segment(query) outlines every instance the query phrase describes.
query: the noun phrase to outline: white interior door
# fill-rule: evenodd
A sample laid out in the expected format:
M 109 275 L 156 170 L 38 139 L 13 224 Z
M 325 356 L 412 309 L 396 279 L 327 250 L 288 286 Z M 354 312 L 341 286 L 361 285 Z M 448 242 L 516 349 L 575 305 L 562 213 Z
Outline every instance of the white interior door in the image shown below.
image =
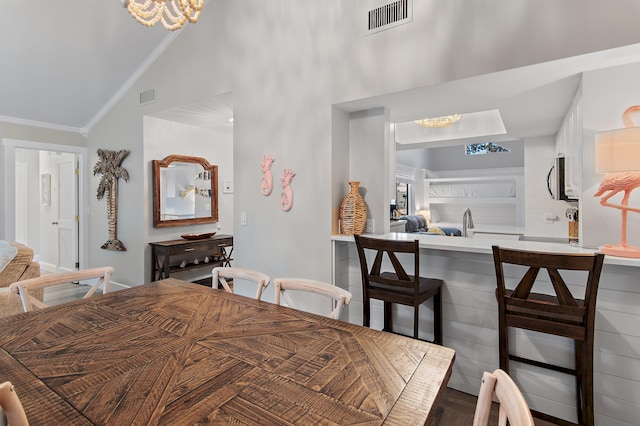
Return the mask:
M 19 242 L 26 245 L 29 245 L 28 234 L 28 197 L 24 195 L 29 193 L 28 163 L 24 162 L 16 162 L 15 169 L 15 183 L 16 187 L 15 208 L 16 213 L 15 220 L 15 241 Z
M 67 154 L 62 156 L 56 161 L 57 181 L 57 236 L 57 268 L 59 272 L 66 271 L 72 271 L 78 269 L 78 182 L 76 172 L 77 168 L 75 155 Z

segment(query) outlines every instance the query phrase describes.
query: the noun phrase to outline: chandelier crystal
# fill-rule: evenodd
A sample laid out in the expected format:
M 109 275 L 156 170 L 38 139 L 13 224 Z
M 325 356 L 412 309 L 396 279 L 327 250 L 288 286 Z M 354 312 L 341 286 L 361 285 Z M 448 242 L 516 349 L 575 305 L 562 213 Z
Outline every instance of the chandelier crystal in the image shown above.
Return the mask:
M 187 21 L 191 23 L 196 23 L 198 19 L 205 0 L 121 0 L 122 4 L 137 21 L 145 26 L 150 27 L 161 21 L 166 29 L 173 31 L 181 28 Z
M 460 120 L 462 115 L 460 114 L 456 114 L 452 115 L 432 118 L 427 118 L 414 121 L 418 124 L 424 127 L 428 128 L 432 128 L 447 127 Z

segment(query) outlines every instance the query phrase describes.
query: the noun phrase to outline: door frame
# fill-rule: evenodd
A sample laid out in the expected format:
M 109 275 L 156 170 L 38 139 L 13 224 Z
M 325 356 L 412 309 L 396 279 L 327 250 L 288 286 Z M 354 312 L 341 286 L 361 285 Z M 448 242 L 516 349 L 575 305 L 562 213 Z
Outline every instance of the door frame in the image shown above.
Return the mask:
M 87 173 L 86 167 L 87 155 L 87 147 L 82 147 L 20 140 L 10 139 L 3 139 L 3 144 L 5 148 L 5 174 L 4 178 L 5 186 L 4 212 L 5 220 L 5 239 L 9 241 L 15 240 L 15 209 L 13 203 L 9 200 L 15 200 L 15 152 L 16 148 L 29 149 L 43 151 L 51 151 L 69 153 L 77 155 L 78 167 L 78 258 L 80 269 L 85 269 L 87 264 L 88 254 L 86 249 L 88 246 L 88 223 L 85 212 L 86 201 Z

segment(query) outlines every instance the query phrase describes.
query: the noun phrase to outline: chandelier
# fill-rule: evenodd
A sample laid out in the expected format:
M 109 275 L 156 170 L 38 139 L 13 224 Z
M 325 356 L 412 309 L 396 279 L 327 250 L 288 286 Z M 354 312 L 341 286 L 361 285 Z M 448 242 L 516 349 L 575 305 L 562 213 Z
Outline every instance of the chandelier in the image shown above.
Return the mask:
M 462 114 L 456 114 L 452 115 L 432 118 L 427 118 L 414 121 L 418 124 L 424 127 L 428 128 L 432 128 L 447 127 L 460 120 Z
M 122 4 L 126 8 L 136 21 L 148 27 L 155 25 L 160 20 L 166 29 L 173 31 L 181 28 L 187 21 L 191 23 L 196 23 L 199 17 L 200 12 L 204 4 L 205 0 L 121 0 Z

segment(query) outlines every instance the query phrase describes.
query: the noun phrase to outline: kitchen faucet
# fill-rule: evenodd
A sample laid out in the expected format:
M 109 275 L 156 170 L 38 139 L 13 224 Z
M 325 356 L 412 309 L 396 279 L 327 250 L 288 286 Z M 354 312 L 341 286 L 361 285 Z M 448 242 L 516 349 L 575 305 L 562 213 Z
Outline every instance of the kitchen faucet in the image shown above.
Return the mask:
M 468 233 L 467 232 L 468 229 L 473 229 L 474 227 L 471 211 L 469 208 L 466 208 L 463 215 L 463 228 L 462 237 L 468 237 Z

